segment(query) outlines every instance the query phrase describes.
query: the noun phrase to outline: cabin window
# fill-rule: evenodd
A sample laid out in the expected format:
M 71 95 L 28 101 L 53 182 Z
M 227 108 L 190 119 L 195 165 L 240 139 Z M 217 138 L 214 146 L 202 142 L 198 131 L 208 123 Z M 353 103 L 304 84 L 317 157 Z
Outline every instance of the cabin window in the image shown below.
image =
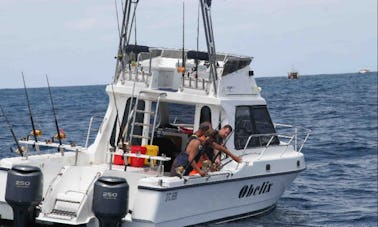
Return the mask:
M 267 107 L 264 105 L 257 106 L 237 106 L 235 116 L 235 130 L 234 143 L 236 149 L 244 149 L 249 137 L 252 136 L 246 148 L 262 146 L 266 146 L 273 135 L 273 139 L 270 144 L 279 144 L 278 137 L 274 135 L 276 132 L 273 124 L 270 117 Z
M 194 121 L 195 110 L 195 106 L 191 105 L 172 103 L 160 102 L 159 106 L 157 123 L 157 127 L 160 128 L 169 127 L 173 127 L 173 125 L 185 125 L 189 127 L 193 127 Z M 156 107 L 155 101 L 152 105 L 151 109 L 154 111 Z
M 249 65 L 251 61 L 251 58 L 238 58 L 230 57 L 226 60 L 223 71 L 222 76 L 224 76 L 228 74 L 232 73 L 241 69 Z
M 207 106 L 203 106 L 201 109 L 200 120 L 200 124 L 204 122 L 210 122 L 211 124 L 211 109 Z

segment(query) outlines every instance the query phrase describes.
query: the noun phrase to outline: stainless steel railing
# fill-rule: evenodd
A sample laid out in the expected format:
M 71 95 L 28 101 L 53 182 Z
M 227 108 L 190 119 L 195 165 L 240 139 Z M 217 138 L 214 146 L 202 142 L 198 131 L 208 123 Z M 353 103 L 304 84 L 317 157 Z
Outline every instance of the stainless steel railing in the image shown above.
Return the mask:
M 242 155 L 245 155 L 248 148 L 252 148 L 248 146 L 252 138 L 270 137 L 269 138 L 268 142 L 263 146 L 264 148 L 259 154 L 258 160 L 260 160 L 268 149 L 274 145 L 278 144 L 272 144 L 276 136 L 279 140 L 278 146 L 286 146 L 286 148 L 282 151 L 281 156 L 285 153 L 290 146 L 292 146 L 296 152 L 301 152 L 312 130 L 301 127 L 295 127 L 291 125 L 281 124 L 275 124 L 276 129 L 280 127 L 284 128 L 284 133 L 279 133 L 257 134 L 251 134 L 248 138 L 243 148 Z

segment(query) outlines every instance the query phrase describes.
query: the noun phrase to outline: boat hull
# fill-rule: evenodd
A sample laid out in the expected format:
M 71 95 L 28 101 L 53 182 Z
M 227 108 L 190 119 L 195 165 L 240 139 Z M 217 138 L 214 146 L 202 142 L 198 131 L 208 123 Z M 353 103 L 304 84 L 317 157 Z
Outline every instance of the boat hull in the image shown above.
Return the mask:
M 174 188 L 161 189 L 157 190 L 152 188 L 144 187 L 140 187 L 137 194 L 132 215 L 132 223 L 128 223 L 124 226 L 137 226 L 141 223 L 151 226 L 183 226 L 220 220 L 234 219 L 235 216 L 239 216 L 245 214 L 258 214 L 274 206 L 286 188 L 295 178 L 299 172 L 295 172 L 253 177 L 249 177 L 237 179 L 231 179 L 226 181 L 205 183 L 201 186 L 191 186 L 191 185 Z
M 217 175 L 213 175 L 209 178 L 195 177 L 191 177 L 180 179 L 177 177 L 172 178 L 168 177 L 164 177 L 158 178 L 167 183 L 157 187 L 153 185 L 150 180 L 157 180 L 157 178 L 140 178 L 132 180 L 132 174 L 121 171 L 103 171 L 103 167 L 97 168 L 93 166 L 91 172 L 102 172 L 102 175 L 115 175 L 123 177 L 129 181 L 130 185 L 139 185 L 130 191 L 130 202 L 129 200 L 130 211 L 122 221 L 122 226 L 185 226 L 208 222 L 233 220 L 245 215 L 252 216 L 271 210 L 282 195 L 287 186 L 291 183 L 302 169 L 294 170 L 296 171 L 250 176 L 242 176 L 241 172 L 227 175 L 223 174 Z M 84 210 L 78 213 L 78 217 L 82 216 L 87 218 L 86 226 L 98 226 L 98 221 L 90 210 Z M 2 218 L 8 219 L 12 219 L 13 213 L 9 205 L 3 201 L 0 205 Z M 82 167 L 67 167 L 73 171 L 67 171 L 62 175 L 63 179 L 73 179 L 73 174 L 78 175 Z M 82 222 L 57 220 L 49 219 L 45 219 L 40 217 L 36 219 L 39 222 L 49 221 L 50 223 L 81 224 L 86 224 Z M 89 193 L 87 201 L 92 201 L 93 194 Z M 87 187 L 90 190 L 92 181 L 88 180 Z M 252 166 L 245 166 L 240 169 L 248 169 Z M 7 170 L 0 173 L 6 174 Z M 67 192 L 72 189 L 66 188 Z M 52 202 L 55 199 L 49 198 Z M 42 203 L 42 209 L 45 204 Z M 86 172 L 85 176 L 89 176 Z

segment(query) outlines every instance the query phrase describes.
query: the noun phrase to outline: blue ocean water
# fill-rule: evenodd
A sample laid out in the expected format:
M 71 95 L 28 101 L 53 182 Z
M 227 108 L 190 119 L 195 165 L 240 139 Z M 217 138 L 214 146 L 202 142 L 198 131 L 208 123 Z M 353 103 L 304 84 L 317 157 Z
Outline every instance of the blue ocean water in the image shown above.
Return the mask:
M 301 173 L 289 187 L 279 201 L 275 210 L 269 214 L 223 224 L 216 226 L 373 226 L 377 226 L 377 139 L 377 72 L 363 74 L 348 74 L 304 76 L 297 80 L 288 80 L 284 77 L 262 78 L 256 79 L 268 104 L 274 123 L 282 123 L 311 128 L 313 131 L 303 150 L 307 163 L 307 170 Z M 94 116 L 93 132 L 98 128 L 107 107 L 108 99 L 104 90 L 104 84 L 99 86 L 53 87 L 52 92 L 59 125 L 66 133 L 69 141 L 82 145 L 85 144 L 90 117 Z M 23 89 L 0 89 L 0 103 L 5 110 L 18 138 L 30 133 L 31 127 L 25 96 Z M 42 129 L 45 139 L 55 134 L 55 126 L 47 88 L 33 88 L 28 90 L 35 121 L 38 128 Z M 12 156 L 9 147 L 14 143 L 3 116 L 0 121 L 0 158 Z M 95 133 L 91 133 L 90 142 L 94 139 Z

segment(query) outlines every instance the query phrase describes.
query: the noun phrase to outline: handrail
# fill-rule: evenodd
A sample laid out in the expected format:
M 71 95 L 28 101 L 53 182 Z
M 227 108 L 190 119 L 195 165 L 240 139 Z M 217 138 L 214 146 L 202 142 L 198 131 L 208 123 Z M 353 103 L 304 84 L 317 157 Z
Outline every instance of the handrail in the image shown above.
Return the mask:
M 115 155 L 123 156 L 124 158 L 129 157 L 141 158 L 146 159 L 161 161 L 165 162 L 166 161 L 170 161 L 171 159 L 171 157 L 163 156 L 159 156 L 147 155 L 143 154 L 131 153 L 117 154 L 113 152 L 109 151 L 106 153 L 114 156 Z
M 89 147 L 88 146 L 89 139 L 91 130 L 94 117 L 92 116 L 90 119 L 88 130 L 85 144 L 85 148 Z
M 97 172 L 88 186 L 85 192 L 86 193 L 81 193 L 84 195 L 81 199 L 79 207 L 77 211 L 80 211 L 85 204 L 85 203 L 82 202 L 85 201 L 88 197 L 90 189 L 92 189 L 94 184 L 95 184 L 96 180 L 102 175 L 100 172 Z M 72 191 L 75 192 L 79 192 L 80 194 L 80 191 Z
M 308 129 L 309 130 L 303 142 L 298 151 L 299 152 L 301 152 L 302 149 L 309 136 L 311 132 L 311 131 L 312 130 Z
M 59 143 L 54 143 L 56 142 L 49 143 L 44 141 L 40 141 L 36 142 L 33 140 L 21 140 L 17 141 L 21 144 L 32 145 L 37 145 L 41 147 L 45 147 L 58 148 L 63 149 L 69 151 L 77 151 L 75 150 L 82 151 L 84 148 L 81 146 L 80 146 L 73 144 L 64 144 L 60 145 Z
M 303 127 L 295 127 L 291 125 L 285 124 L 275 124 L 275 128 L 276 127 L 280 126 L 281 127 L 293 129 L 295 131 L 290 135 L 281 134 L 277 133 L 261 134 L 251 134 L 248 138 L 243 149 L 242 154 L 243 155 L 245 154 L 248 147 L 248 145 L 251 139 L 255 137 L 270 136 L 270 138 L 268 142 L 265 146 L 265 148 L 260 154 L 257 160 L 261 159 L 261 158 L 266 151 L 272 144 L 271 144 L 275 136 L 282 138 L 288 139 L 288 141 L 283 144 L 281 144 L 282 140 L 279 145 L 283 145 L 287 146 L 283 152 L 282 151 L 281 158 L 284 152 L 285 153 L 290 145 L 292 145 L 294 149 L 294 151 L 299 152 L 303 149 L 304 145 L 309 137 L 311 130 Z M 305 131 L 302 135 L 305 134 L 305 138 L 301 137 L 298 136 L 298 129 L 301 129 Z M 298 150 L 298 141 L 300 145 Z
M 117 77 L 117 78 L 121 78 L 121 79 L 121 80 L 135 81 L 139 82 L 143 82 L 148 86 L 149 82 L 147 81 L 149 81 L 148 77 L 151 76 L 151 69 L 152 59 L 153 57 L 151 52 L 142 52 L 137 54 L 136 60 L 131 62 L 127 63 L 127 67 L 120 72 L 121 75 L 122 73 L 122 78 L 121 77 Z M 146 61 L 144 60 L 148 61 L 148 71 L 145 71 L 139 62 Z M 147 57 L 143 57 L 144 54 Z M 139 76 L 141 73 L 141 79 Z M 140 71 L 139 73 L 139 69 L 140 67 Z M 116 79 L 119 81 L 120 79 Z M 133 77 L 134 74 L 134 79 Z
M 273 141 L 274 135 L 272 135 L 270 139 L 266 145 L 265 148 L 260 154 L 258 158 L 259 161 L 269 146 L 272 141 Z
M 226 178 L 228 178 L 233 175 L 233 172 L 230 170 L 223 170 L 225 171 L 221 171 L 209 172 L 209 174 L 205 177 L 203 177 L 199 175 L 185 176 L 183 176 L 184 182 L 184 184 L 188 182 L 189 180 L 200 179 L 206 179 L 207 182 L 211 177 L 226 175 Z
M 141 92 L 139 92 L 138 97 L 137 95 L 136 100 L 133 107 L 133 111 L 134 111 L 133 115 L 132 119 L 133 117 L 133 122 L 131 127 L 130 136 L 129 134 L 130 139 L 129 137 L 130 144 L 132 144 L 132 137 L 134 133 L 134 129 L 135 123 L 136 114 L 138 106 L 139 99 Z M 131 99 L 130 105 L 132 105 L 133 101 L 133 99 Z
M 151 162 L 150 167 L 151 169 L 153 166 L 152 161 L 154 160 L 158 161 L 157 171 L 157 177 L 163 176 L 164 174 L 164 167 L 163 162 L 170 161 L 172 157 L 168 157 L 163 154 L 160 156 L 147 155 L 143 154 L 135 153 L 129 153 L 117 154 L 114 152 L 114 148 L 113 148 L 106 152 L 106 156 L 110 155 L 109 166 L 109 170 L 112 170 L 113 160 L 114 155 L 117 155 L 122 156 L 125 161 L 124 165 L 125 165 L 124 171 L 126 171 L 126 169 L 128 165 L 128 160 L 127 162 L 128 157 L 140 158 L 147 159 Z
M 295 135 L 293 135 L 288 142 L 288 145 L 291 144 L 292 140 L 294 139 Z M 280 157 L 282 157 L 282 155 L 288 150 L 286 149 L 290 146 L 286 146 L 285 150 L 281 153 Z
M 160 93 L 157 99 L 155 110 L 155 114 L 153 122 L 152 130 L 151 134 L 150 145 L 154 144 L 153 143 L 155 129 L 158 115 L 159 105 L 161 97 L 166 96 L 167 96 L 167 93 Z
M 272 136 L 270 137 L 274 138 L 274 136 L 280 136 L 276 133 L 271 133 L 267 134 L 252 134 L 249 136 L 247 141 L 245 145 L 242 153 L 245 153 L 246 150 L 250 140 L 252 137 L 256 137 L 267 136 Z
M 127 136 L 128 129 L 131 119 L 133 119 L 134 113 L 134 109 L 132 109 L 130 113 L 129 111 L 129 113 L 125 127 L 122 135 L 125 140 L 127 139 L 128 135 Z M 130 105 L 131 107 L 131 104 Z

